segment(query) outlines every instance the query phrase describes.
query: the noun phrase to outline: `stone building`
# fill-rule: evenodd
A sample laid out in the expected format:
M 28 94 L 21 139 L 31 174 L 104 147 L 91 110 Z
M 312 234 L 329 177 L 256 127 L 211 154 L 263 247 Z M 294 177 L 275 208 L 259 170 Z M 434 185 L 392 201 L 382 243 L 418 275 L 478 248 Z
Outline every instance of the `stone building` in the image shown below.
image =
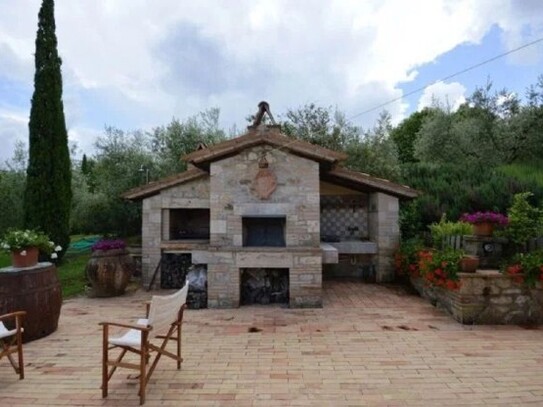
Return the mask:
M 393 280 L 393 253 L 399 244 L 398 199 L 413 199 L 418 193 L 411 188 L 342 167 L 341 163 L 347 158 L 344 154 L 284 136 L 277 125 L 265 125 L 256 120 L 244 135 L 209 147 L 204 146 L 185 157 L 188 167 L 185 172 L 133 189 L 124 194 L 125 199 L 142 200 L 142 276 L 144 284 L 164 287 L 166 264 L 175 257 L 190 265 L 201 265 L 207 272 L 207 306 L 212 307 L 236 307 L 247 302 L 247 291 L 259 289 L 254 279 L 262 281 L 269 295 L 265 301 L 274 302 L 280 298 L 291 307 L 318 307 L 322 305 L 322 276 L 350 275 L 385 282 Z M 272 282 L 279 275 L 281 283 Z

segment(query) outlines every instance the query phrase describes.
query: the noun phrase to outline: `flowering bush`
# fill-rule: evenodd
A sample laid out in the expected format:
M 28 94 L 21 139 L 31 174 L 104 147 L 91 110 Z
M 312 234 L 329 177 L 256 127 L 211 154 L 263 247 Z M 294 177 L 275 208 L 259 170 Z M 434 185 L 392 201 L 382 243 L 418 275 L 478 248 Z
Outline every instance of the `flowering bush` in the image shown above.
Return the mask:
M 449 249 L 422 253 L 419 262 L 419 270 L 420 274 L 429 284 L 453 290 L 459 289 L 460 285 L 459 277 L 457 273 L 460 271 L 460 261 L 463 256 L 463 252 L 459 250 Z
M 395 262 L 396 270 L 399 275 L 408 275 L 414 278 L 421 277 L 429 284 L 452 290 L 457 290 L 460 286 L 458 274 L 460 270 L 460 260 L 463 255 L 462 251 L 450 249 L 442 250 L 433 250 L 425 249 L 419 244 L 409 244 L 405 246 L 402 246 L 395 256 Z
M 395 266 L 396 272 L 398 276 L 413 275 L 417 270 L 418 256 L 418 252 L 423 249 L 423 244 L 421 240 L 415 239 L 410 239 L 403 243 L 395 254 Z
M 485 212 L 476 212 L 470 214 L 466 213 L 461 216 L 460 221 L 469 223 L 473 224 L 486 222 L 501 225 L 508 225 L 508 220 L 507 216 L 497 212 L 487 211 Z
M 49 240 L 49 237 L 45 234 L 41 232 L 29 229 L 24 230 L 14 229 L 8 229 L 0 241 L 0 246 L 3 250 L 13 252 L 13 251 L 20 252 L 21 255 L 26 255 L 26 249 L 32 247 L 36 247 L 43 253 L 50 255 L 54 260 L 58 257 L 57 252 L 61 251 L 62 247 Z
M 103 239 L 95 243 L 91 248 L 92 252 L 99 250 L 106 251 L 104 250 L 123 249 L 127 246 L 126 245 L 124 241 L 119 239 L 111 240 L 113 239 Z
M 536 251 L 525 254 L 519 254 L 513 257 L 512 262 L 505 269 L 505 273 L 512 276 L 513 280 L 518 283 L 524 283 L 532 288 L 538 280 L 543 282 L 543 251 Z

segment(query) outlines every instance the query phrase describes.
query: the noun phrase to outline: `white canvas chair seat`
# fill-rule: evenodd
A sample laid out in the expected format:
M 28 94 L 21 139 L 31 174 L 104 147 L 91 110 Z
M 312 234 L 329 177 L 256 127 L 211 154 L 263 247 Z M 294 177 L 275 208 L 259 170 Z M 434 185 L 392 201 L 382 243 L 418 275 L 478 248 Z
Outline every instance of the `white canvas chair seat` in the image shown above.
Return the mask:
M 24 379 L 24 364 L 23 359 L 22 336 L 23 331 L 22 320 L 26 313 L 25 311 L 18 311 L 8 314 L 0 315 L 0 359 L 6 356 L 16 373 L 18 373 L 21 380 Z M 3 321 L 7 321 L 10 320 L 15 320 L 15 329 L 7 329 Z M 13 352 L 18 354 L 18 361 L 16 363 L 12 356 Z
M 1 321 L 0 324 L 0 339 L 8 337 L 16 334 L 17 333 L 17 329 L 10 330 L 9 331 Z M 21 332 L 23 332 L 25 330 L 21 328 Z
M 109 338 L 108 343 L 111 345 L 120 346 L 124 346 L 141 347 L 141 331 L 136 329 L 130 329 L 123 335 L 119 337 L 115 337 Z M 144 327 L 148 327 L 148 319 L 139 319 L 135 324 Z
M 162 355 L 169 357 L 177 361 L 177 369 L 180 369 L 182 360 L 181 355 L 181 325 L 189 286 L 187 281 L 184 287 L 171 295 L 153 296 L 147 308 L 147 318 L 137 320 L 136 324 L 125 324 L 109 322 L 102 322 L 103 334 L 102 381 L 102 397 L 107 397 L 108 391 L 108 382 L 118 367 L 139 370 L 139 387 L 140 405 L 145 402 L 145 388 Z M 113 337 L 109 336 L 109 326 L 123 327 L 128 329 L 123 335 Z M 131 363 L 122 361 L 127 352 L 136 353 L 139 357 L 138 363 Z M 109 360 L 109 351 L 116 348 L 122 349 L 115 360 Z M 172 339 L 176 341 L 176 353 L 172 353 L 165 348 Z M 153 351 L 157 353 L 150 365 L 150 356 Z

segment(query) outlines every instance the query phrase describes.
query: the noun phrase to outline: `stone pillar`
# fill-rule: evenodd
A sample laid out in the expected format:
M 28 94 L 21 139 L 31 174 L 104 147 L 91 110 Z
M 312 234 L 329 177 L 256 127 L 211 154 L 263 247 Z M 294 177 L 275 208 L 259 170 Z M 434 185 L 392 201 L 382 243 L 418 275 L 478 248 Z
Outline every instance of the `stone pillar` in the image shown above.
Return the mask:
M 305 308 L 322 307 L 322 258 L 320 253 L 316 254 L 309 253 L 305 254 L 302 253 L 294 255 L 293 266 L 290 270 L 289 275 L 289 308 Z
M 148 285 L 161 257 L 161 251 L 160 247 L 162 231 L 162 218 L 161 199 L 160 194 L 143 200 L 142 209 L 142 281 L 144 285 Z M 153 287 L 156 288 L 160 286 L 160 275 L 158 274 Z
M 399 218 L 399 205 L 398 198 L 383 193 L 378 192 L 369 194 L 368 226 L 369 230 L 369 239 L 377 244 L 377 255 L 375 256 L 376 278 L 376 282 L 391 282 L 394 278 L 394 253 L 398 248 L 400 239 Z
M 235 267 L 231 261 L 222 263 L 208 264 L 208 308 L 235 308 L 239 307 L 240 301 L 240 270 Z M 226 254 L 226 256 L 232 257 L 232 254 Z

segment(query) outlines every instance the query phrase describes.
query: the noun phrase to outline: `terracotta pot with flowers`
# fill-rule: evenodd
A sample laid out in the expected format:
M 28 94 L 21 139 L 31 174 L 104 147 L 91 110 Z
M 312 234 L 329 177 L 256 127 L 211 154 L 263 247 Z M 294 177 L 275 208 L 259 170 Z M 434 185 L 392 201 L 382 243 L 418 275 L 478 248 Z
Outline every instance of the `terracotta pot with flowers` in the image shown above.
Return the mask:
M 463 214 L 460 220 L 468 223 L 473 224 L 474 234 L 478 236 L 492 236 L 495 226 L 505 226 L 508 224 L 508 220 L 507 216 L 497 212 L 489 211 L 484 212 L 477 212 L 468 214 L 468 213 Z
M 49 255 L 53 260 L 59 257 L 57 254 L 63 248 L 50 241 L 47 235 L 39 231 L 28 229 L 24 230 L 16 229 L 9 229 L 3 236 L 0 242 L 1 249 L 11 252 L 12 266 L 18 268 L 35 267 L 38 263 L 39 254 Z
M 59 320 L 62 301 L 61 287 L 56 267 L 52 262 L 38 262 L 40 253 L 43 259 L 46 255 L 55 260 L 62 248 L 51 241 L 47 235 L 35 230 L 9 229 L 0 240 L 0 248 L 11 253 L 12 259 L 12 267 L 0 268 L 0 315 L 16 311 L 26 311 L 26 316 L 23 322 L 23 341 L 28 342 L 48 335 L 57 329 Z M 13 329 L 13 326 L 6 324 L 7 329 Z
M 87 263 L 85 271 L 88 280 L 91 286 L 90 296 L 107 297 L 121 295 L 123 294 L 134 272 L 135 266 L 134 261 L 127 251 L 125 242 L 121 240 L 104 239 L 97 242 L 91 247 L 92 255 Z

